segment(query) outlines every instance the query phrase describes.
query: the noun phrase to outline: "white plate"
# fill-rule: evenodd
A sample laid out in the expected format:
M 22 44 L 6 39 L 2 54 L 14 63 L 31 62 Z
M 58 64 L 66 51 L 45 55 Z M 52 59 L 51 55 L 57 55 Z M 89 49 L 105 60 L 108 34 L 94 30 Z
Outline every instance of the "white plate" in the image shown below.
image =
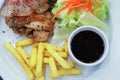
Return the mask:
M 110 33 L 111 33 L 110 47 L 109 54 L 103 63 L 95 67 L 87 68 L 81 67 L 83 71 L 83 74 L 81 75 L 73 75 L 60 77 L 54 80 L 87 80 L 120 80 L 119 73 L 120 75 L 120 42 L 119 44 L 120 38 L 120 10 L 119 12 L 120 6 L 119 7 L 120 0 L 109 0 L 110 10 L 110 18 L 109 25 L 111 29 Z M 9 29 L 5 23 L 4 18 L 2 17 L 0 17 L 0 74 L 3 78 L 5 80 L 29 80 L 28 77 L 22 68 L 16 60 L 7 50 L 3 45 L 4 42 L 10 42 L 14 45 L 16 41 L 17 41 L 26 37 L 20 36 L 18 35 L 13 33 L 11 29 Z M 47 74 L 45 80 L 52 80 L 50 79 L 49 78 L 49 68 L 47 68 L 46 73 Z M 2 3 L 3 0 L 0 0 L 0 8 Z M 57 43 L 53 41 L 52 43 Z M 30 52 L 30 51 L 28 48 L 27 50 Z M 4 32 L 5 30 L 5 34 Z

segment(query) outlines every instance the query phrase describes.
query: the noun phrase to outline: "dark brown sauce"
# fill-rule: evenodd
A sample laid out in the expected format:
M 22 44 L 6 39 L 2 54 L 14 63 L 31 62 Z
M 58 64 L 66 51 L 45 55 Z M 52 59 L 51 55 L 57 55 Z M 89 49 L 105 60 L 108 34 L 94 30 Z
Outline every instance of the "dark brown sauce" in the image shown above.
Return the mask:
M 104 49 L 104 43 L 101 37 L 96 33 L 92 31 L 87 30 L 85 31 L 79 32 L 73 39 L 71 43 L 71 49 L 75 57 L 79 60 L 86 63 L 91 63 L 96 61 L 102 56 Z

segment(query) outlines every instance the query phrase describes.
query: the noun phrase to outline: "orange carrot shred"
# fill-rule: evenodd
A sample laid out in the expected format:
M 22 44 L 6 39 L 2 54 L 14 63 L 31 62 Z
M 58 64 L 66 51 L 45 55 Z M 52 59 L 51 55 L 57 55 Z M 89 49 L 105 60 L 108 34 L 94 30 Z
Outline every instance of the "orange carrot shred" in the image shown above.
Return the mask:
M 102 5 L 96 0 L 94 0 L 99 7 L 102 8 Z
M 68 14 L 67 12 L 68 15 L 74 10 L 78 8 L 81 9 L 85 9 L 83 10 L 88 11 L 92 13 L 93 13 L 93 9 L 94 5 L 91 1 L 92 0 L 66 0 L 63 2 L 61 3 L 65 6 L 64 7 L 57 11 L 54 15 L 52 19 L 54 22 L 54 20 L 63 10 L 68 9 Z M 102 8 L 102 6 L 99 2 L 98 0 L 94 0 L 95 3 L 101 8 Z
M 57 12 L 55 14 L 52 19 L 53 22 L 54 20 L 59 14 L 61 12 L 68 7 L 64 7 Z
M 68 14 L 67 12 L 68 16 L 74 9 L 75 8 L 71 7 L 68 9 Z

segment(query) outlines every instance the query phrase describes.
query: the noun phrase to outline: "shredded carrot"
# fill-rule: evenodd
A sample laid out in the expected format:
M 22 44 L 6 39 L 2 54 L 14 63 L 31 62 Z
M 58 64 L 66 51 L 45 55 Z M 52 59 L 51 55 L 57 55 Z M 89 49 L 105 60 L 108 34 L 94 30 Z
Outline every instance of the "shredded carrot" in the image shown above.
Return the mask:
M 54 15 L 52 19 L 54 22 L 55 19 L 63 10 L 68 9 L 68 14 L 67 12 L 68 16 L 73 10 L 80 9 L 85 9 L 83 10 L 88 11 L 92 13 L 93 13 L 94 4 L 90 1 L 92 0 L 66 0 L 63 2 L 62 3 L 64 7 L 57 11 Z M 102 6 L 99 2 L 98 0 L 94 0 L 95 3 L 101 8 L 102 8 Z
M 96 2 L 97 5 L 101 8 L 102 8 L 102 5 L 96 0 L 93 1 Z
M 68 14 L 67 12 L 68 16 L 74 9 L 75 8 L 71 7 L 68 9 Z
M 88 6 L 88 10 L 92 13 L 93 13 L 93 8 L 92 10 L 93 5 L 92 4 L 88 4 L 89 8 Z
M 53 22 L 54 20 L 59 14 L 61 12 L 68 7 L 63 7 L 63 8 L 56 12 L 53 17 L 52 20 Z

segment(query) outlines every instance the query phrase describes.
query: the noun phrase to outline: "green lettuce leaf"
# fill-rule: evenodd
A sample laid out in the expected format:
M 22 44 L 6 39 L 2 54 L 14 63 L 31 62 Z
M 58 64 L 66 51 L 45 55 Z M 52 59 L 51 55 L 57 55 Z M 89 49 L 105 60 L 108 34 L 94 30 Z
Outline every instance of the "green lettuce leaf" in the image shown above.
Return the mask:
M 100 4 L 101 2 L 102 8 L 101 8 L 96 4 L 93 2 L 93 3 L 95 6 L 93 10 L 94 10 L 94 14 L 93 14 L 89 12 L 85 12 L 85 11 L 81 9 L 77 9 L 73 11 L 69 15 L 67 14 L 68 10 L 66 9 L 64 10 L 58 15 L 57 20 L 59 28 L 57 30 L 56 29 L 54 33 L 55 33 L 53 37 L 56 38 L 58 38 L 59 35 L 59 38 L 65 38 L 69 36 L 73 30 L 84 25 L 90 25 L 98 27 L 100 29 L 108 36 L 108 28 L 104 22 L 102 21 L 105 19 L 108 12 L 108 0 L 99 0 Z M 63 4 L 61 3 L 65 0 L 58 0 L 53 9 L 52 12 L 54 14 L 59 10 L 62 8 L 63 8 Z

